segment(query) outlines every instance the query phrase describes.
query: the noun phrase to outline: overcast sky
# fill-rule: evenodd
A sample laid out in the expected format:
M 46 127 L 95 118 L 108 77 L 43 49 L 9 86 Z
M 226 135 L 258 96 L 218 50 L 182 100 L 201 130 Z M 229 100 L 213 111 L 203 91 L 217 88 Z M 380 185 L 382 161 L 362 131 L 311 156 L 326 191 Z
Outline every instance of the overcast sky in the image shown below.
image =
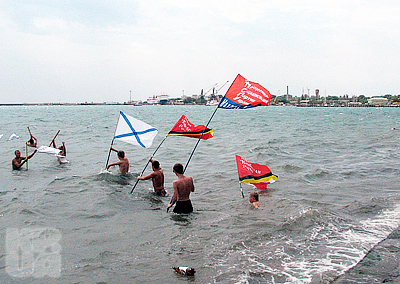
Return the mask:
M 0 0 L 0 103 L 63 102 L 122 102 L 132 100 L 144 100 L 153 95 L 167 94 L 171 97 L 181 97 L 183 93 L 190 96 L 207 90 L 217 83 L 217 88 L 230 81 L 218 92 L 223 95 L 238 73 L 247 79 L 261 84 L 273 94 L 285 94 L 288 85 L 290 94 L 314 93 L 318 88 L 321 95 L 355 95 L 378 96 L 388 94 L 400 94 L 400 2 L 380 0 L 351 1 L 347 0 L 324 1 L 316 0 L 249 0 L 245 1 L 227 0 L 63 0 Z

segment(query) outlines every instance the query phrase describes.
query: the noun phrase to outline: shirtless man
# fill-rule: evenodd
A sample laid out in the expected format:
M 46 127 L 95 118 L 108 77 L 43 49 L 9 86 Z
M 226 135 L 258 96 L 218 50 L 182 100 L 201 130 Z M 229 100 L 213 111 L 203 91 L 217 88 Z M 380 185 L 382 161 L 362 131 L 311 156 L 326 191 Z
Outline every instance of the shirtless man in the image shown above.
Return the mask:
M 119 151 L 111 147 L 110 149 L 113 151 L 117 152 L 117 155 L 120 161 L 113 163 L 107 165 L 107 169 L 108 171 L 109 167 L 118 165 L 119 167 L 120 173 L 124 175 L 128 173 L 129 171 L 129 162 L 125 155 L 124 151 Z
M 65 142 L 63 142 L 61 143 L 63 144 L 58 147 L 56 146 L 55 141 L 54 139 L 52 142 L 54 148 L 61 150 L 58 155 L 66 157 L 66 149 Z
M 257 192 L 252 192 L 254 193 L 251 193 L 249 197 L 249 202 L 256 208 L 260 208 L 258 207 L 262 205 L 259 201 L 259 196 Z
M 35 150 L 32 154 L 27 157 L 21 157 L 21 152 L 18 150 L 15 151 L 15 156 L 16 156 L 12 161 L 12 166 L 13 170 L 17 170 L 21 169 L 21 168 L 26 161 L 33 157 L 37 151 L 35 148 Z
M 160 165 L 158 161 L 153 161 L 151 158 L 150 161 L 152 163 L 152 167 L 153 171 L 152 173 L 148 175 L 143 177 L 140 176 L 136 179 L 141 180 L 145 180 L 152 179 L 153 187 L 156 194 L 160 196 L 165 196 L 166 192 L 164 188 L 164 176 L 162 168 L 160 168 Z
M 175 164 L 173 168 L 173 172 L 177 175 L 178 179 L 173 182 L 174 194 L 172 199 L 170 203 L 167 207 L 167 213 L 170 209 L 176 202 L 173 212 L 176 213 L 189 213 L 193 211 L 192 203 L 189 197 L 191 192 L 195 190 L 192 177 L 182 175 L 184 170 L 182 164 Z
M 36 149 L 37 145 L 37 139 L 31 134 L 30 133 L 31 137 L 26 143 L 26 145 L 30 147 L 35 147 Z

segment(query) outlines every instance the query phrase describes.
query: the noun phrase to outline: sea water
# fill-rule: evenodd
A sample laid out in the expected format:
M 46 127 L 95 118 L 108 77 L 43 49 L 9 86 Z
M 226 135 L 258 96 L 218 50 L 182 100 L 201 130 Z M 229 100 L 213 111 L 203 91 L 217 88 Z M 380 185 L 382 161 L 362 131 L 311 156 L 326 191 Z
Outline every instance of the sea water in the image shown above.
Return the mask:
M 216 107 L 197 106 L 24 106 L 0 107 L 0 185 L 0 283 L 329 283 L 355 265 L 378 243 L 400 226 L 399 173 L 400 108 L 324 108 L 260 107 L 244 110 L 218 110 L 209 126 L 214 129 L 214 138 L 200 142 L 184 174 L 194 177 L 195 191 L 191 196 L 194 212 L 186 216 L 165 212 L 173 191 L 172 182 L 177 178 L 172 171 L 174 163 L 186 164 L 197 140 L 186 137 L 168 137 L 155 155 L 164 171 L 167 197 L 158 197 L 153 194 L 150 181 L 140 181 L 131 195 L 133 185 L 157 146 L 183 114 L 195 125 L 206 124 Z M 157 128 L 159 132 L 151 147 L 147 149 L 117 141 L 112 146 L 119 150 L 124 150 L 130 162 L 131 176 L 118 176 L 118 168 L 111 168 L 111 174 L 103 172 L 120 110 Z M 249 193 L 257 190 L 243 183 L 244 199 L 241 193 L 235 161 L 236 154 L 251 162 L 267 165 L 279 178 L 260 197 L 261 207 L 255 210 L 248 201 Z M 16 148 L 25 156 L 25 142 L 29 139 L 28 126 L 40 145 L 48 146 L 59 129 L 56 144 L 66 143 L 68 164 L 60 164 L 53 155 L 37 153 L 21 171 L 12 171 L 11 164 Z M 195 268 L 197 272 L 194 277 L 177 275 L 172 266 L 187 266 Z M 111 152 L 110 162 L 118 161 L 116 153 Z M 7 140 L 14 133 L 21 138 Z M 148 166 L 145 175 L 152 170 Z

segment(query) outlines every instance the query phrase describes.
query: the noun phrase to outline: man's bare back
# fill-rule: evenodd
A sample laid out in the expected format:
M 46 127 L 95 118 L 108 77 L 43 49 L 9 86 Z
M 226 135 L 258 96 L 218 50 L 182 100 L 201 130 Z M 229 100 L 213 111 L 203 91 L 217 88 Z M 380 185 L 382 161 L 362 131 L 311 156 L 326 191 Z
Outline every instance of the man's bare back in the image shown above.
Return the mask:
M 148 175 L 143 177 L 139 176 L 137 180 L 145 180 L 152 179 L 153 186 L 154 190 L 157 194 L 161 196 L 165 196 L 166 192 L 164 189 L 164 176 L 162 168 L 159 167 L 159 162 L 157 161 L 153 161 L 151 158 L 150 160 L 152 163 L 153 172 L 152 173 Z
M 194 191 L 194 186 L 192 177 L 186 176 L 182 176 L 184 177 L 180 177 L 172 183 L 175 191 L 175 188 L 177 192 L 176 201 L 185 201 L 189 200 L 190 193 Z
M 111 147 L 110 149 L 116 152 L 119 159 L 119 161 L 114 163 L 109 164 L 107 165 L 107 169 L 109 169 L 109 167 L 118 165 L 121 174 L 127 174 L 129 171 L 129 160 L 125 157 L 125 153 L 122 151 L 118 151 Z
M 163 189 L 164 189 L 164 175 L 162 169 L 160 168 L 161 169 L 156 169 L 151 175 L 153 186 L 155 191 L 159 191 Z
M 178 179 L 173 182 L 174 193 L 171 201 L 167 207 L 167 213 L 171 207 L 176 203 L 176 205 L 174 209 L 174 213 L 189 213 L 193 211 L 193 208 L 189 197 L 191 192 L 194 192 L 195 189 L 192 177 L 184 176 L 184 169 L 182 164 L 176 163 L 173 168 L 174 173 L 177 175 Z
M 119 166 L 119 169 L 121 174 L 125 174 L 129 172 L 129 162 L 127 158 L 125 158 L 127 157 L 123 158 L 118 162 L 117 162 Z

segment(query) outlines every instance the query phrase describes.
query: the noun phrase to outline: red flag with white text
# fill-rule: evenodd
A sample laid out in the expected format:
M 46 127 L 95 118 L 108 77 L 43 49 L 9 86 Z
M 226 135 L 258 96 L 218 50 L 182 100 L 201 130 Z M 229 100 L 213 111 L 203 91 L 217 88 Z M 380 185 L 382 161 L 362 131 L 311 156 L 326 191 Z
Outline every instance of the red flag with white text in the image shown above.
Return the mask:
M 168 136 L 183 136 L 200 139 L 200 136 L 202 140 L 206 140 L 213 137 L 213 129 L 206 128 L 204 125 L 200 125 L 196 126 L 190 122 L 186 116 L 182 115 L 181 117 L 175 125 L 167 135 Z
M 269 91 L 259 84 L 254 82 L 249 81 L 243 77 L 239 73 L 221 101 L 218 106 L 218 108 L 233 109 L 242 109 L 260 106 L 268 106 L 271 100 L 271 95 Z
M 240 183 L 247 183 L 252 185 L 260 189 L 266 189 L 268 184 L 270 184 L 276 181 L 278 177 L 272 173 L 268 166 L 255 163 L 248 162 L 243 158 L 237 155 L 236 156 L 236 161 L 238 170 L 239 178 Z

